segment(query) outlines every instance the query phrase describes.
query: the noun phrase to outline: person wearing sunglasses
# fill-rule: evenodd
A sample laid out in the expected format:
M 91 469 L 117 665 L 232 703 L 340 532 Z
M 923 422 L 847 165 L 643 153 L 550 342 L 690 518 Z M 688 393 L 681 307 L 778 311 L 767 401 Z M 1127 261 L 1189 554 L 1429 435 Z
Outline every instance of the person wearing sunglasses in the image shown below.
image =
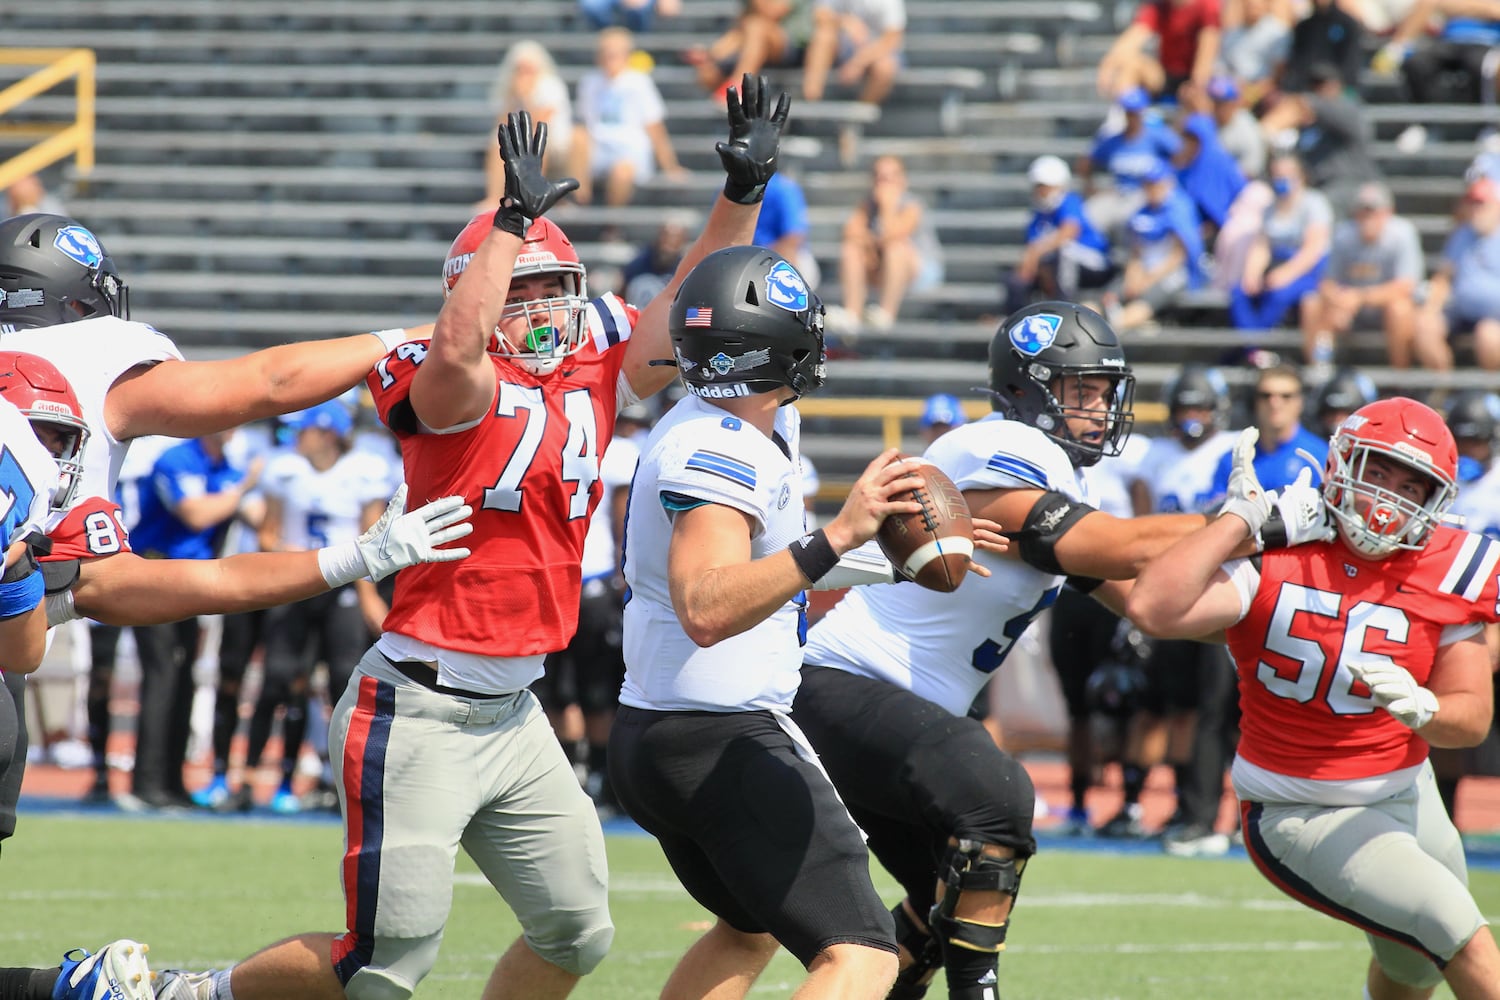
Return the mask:
M 1254 459 L 1256 474 L 1267 489 L 1280 490 L 1294 481 L 1303 468 L 1311 466 L 1315 483 L 1320 481 L 1328 450 L 1328 442 L 1302 426 L 1301 420 L 1304 403 L 1304 384 L 1298 371 L 1290 365 L 1279 365 L 1261 370 L 1253 389 L 1253 421 L 1259 433 Z M 1213 496 L 1221 498 L 1227 493 L 1232 455 L 1227 451 L 1220 460 L 1215 473 Z

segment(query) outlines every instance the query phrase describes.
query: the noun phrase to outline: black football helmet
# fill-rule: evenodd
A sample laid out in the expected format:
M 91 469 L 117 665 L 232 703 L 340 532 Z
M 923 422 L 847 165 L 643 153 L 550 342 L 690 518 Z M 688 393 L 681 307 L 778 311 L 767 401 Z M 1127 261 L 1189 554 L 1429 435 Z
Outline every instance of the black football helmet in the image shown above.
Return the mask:
M 1482 390 L 1470 389 L 1456 394 L 1448 407 L 1445 420 L 1455 439 L 1466 439 L 1493 442 L 1500 431 L 1500 397 Z
M 1310 416 L 1316 423 L 1313 429 L 1331 437 L 1344 417 L 1378 399 L 1378 391 L 1373 381 L 1366 375 L 1353 368 L 1345 367 L 1335 372 L 1314 394 Z
M 742 397 L 788 387 L 799 397 L 818 389 L 826 379 L 822 303 L 793 265 L 775 252 L 755 246 L 735 246 L 718 251 L 704 258 L 684 279 L 670 308 L 669 329 L 681 378 L 688 393 L 711 400 Z
M 1228 427 L 1230 407 L 1230 392 L 1223 375 L 1215 368 L 1197 364 L 1189 364 L 1184 366 L 1166 387 L 1164 395 L 1172 427 L 1187 441 L 1197 441 Z M 1198 408 L 1212 410 L 1212 415 L 1208 423 L 1182 418 L 1178 412 L 1186 408 Z
M 36 213 L 19 216 L 0 222 L 0 325 L 27 328 L 46 326 L 105 315 L 128 319 L 128 288 L 92 231 L 66 216 Z
M 1133 424 L 1134 377 L 1126 361 L 1120 340 L 1103 316 L 1083 306 L 1061 301 L 1046 301 L 1013 312 L 1001 325 L 989 346 L 989 385 L 993 408 L 1011 418 L 1035 427 L 1059 444 L 1075 467 L 1093 466 L 1101 457 L 1118 456 Z M 1107 409 L 1102 412 L 1063 406 L 1054 389 L 1062 378 L 1106 377 L 1112 382 Z M 1068 417 L 1103 418 L 1103 435 L 1098 441 L 1075 440 L 1066 423 Z

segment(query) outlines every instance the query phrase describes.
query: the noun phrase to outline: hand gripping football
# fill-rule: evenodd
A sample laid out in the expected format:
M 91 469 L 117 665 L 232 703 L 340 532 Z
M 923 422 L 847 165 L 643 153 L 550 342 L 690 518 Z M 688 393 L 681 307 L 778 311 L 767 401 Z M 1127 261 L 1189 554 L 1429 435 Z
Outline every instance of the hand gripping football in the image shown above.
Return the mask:
M 909 497 L 923 505 L 920 513 L 890 515 L 883 522 L 877 535 L 879 547 L 895 568 L 898 577 L 905 577 L 928 589 L 950 593 L 958 588 L 968 570 L 974 549 L 971 515 L 962 493 L 946 475 L 933 464 L 922 462 L 919 473 L 926 485 L 905 494 L 894 494 L 892 499 Z M 910 460 L 898 456 L 897 461 Z

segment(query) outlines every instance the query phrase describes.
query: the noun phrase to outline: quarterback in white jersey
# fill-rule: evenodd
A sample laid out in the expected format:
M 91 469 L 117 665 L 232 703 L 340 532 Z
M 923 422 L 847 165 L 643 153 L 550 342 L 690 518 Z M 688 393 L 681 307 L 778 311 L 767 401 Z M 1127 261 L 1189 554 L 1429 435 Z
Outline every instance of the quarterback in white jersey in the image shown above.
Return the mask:
M 886 513 L 921 509 L 913 502 L 893 500 L 913 468 L 884 453 L 864 471 L 840 514 L 825 529 L 805 534 L 797 411 L 786 405 L 823 382 L 822 305 L 793 266 L 778 254 L 758 247 L 736 247 L 709 256 L 687 276 L 672 307 L 670 326 L 677 365 L 689 394 L 661 419 L 648 439 L 632 488 L 626 530 L 625 682 L 609 748 L 609 773 L 615 793 L 626 812 L 657 839 L 682 884 L 719 921 L 693 948 L 672 981 L 722 967 L 747 989 L 781 943 L 810 970 L 801 995 L 882 1000 L 897 971 L 890 917 L 868 879 L 868 855 L 857 830 L 787 713 L 797 686 L 806 589 L 831 573 L 843 553 L 873 537 Z

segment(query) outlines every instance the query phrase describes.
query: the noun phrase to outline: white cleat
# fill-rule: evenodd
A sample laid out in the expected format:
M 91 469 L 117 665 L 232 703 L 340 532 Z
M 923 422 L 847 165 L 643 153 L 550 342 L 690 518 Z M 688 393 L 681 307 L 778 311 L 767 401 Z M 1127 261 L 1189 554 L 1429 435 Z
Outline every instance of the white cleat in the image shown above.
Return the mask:
M 79 948 L 67 953 L 61 965 L 61 974 L 53 990 L 53 1000 L 153 1000 L 152 975 L 146 959 L 148 946 L 128 939 L 121 939 L 105 946 L 93 955 Z

